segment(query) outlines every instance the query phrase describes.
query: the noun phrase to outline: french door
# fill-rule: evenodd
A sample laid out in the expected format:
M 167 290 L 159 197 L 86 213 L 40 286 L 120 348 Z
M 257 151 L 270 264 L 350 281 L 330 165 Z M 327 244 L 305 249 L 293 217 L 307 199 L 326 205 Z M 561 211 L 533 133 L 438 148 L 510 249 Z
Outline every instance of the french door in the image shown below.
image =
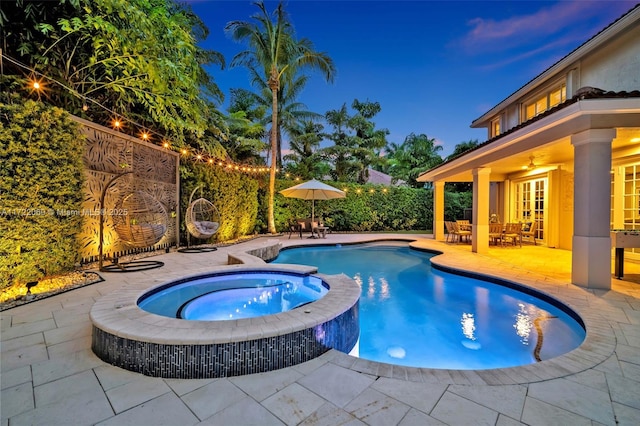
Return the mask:
M 525 222 L 537 222 L 535 239 L 544 242 L 545 234 L 545 210 L 547 203 L 547 186 L 548 188 L 547 178 L 539 178 L 515 183 L 515 220 Z

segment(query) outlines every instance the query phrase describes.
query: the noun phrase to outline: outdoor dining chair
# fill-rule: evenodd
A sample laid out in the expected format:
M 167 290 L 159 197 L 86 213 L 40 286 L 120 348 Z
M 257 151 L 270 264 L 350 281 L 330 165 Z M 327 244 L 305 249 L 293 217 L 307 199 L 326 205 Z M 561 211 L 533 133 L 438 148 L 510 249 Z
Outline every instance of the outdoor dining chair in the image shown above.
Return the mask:
M 504 242 L 503 233 L 503 224 L 499 223 L 489 223 L 489 243 L 493 242 L 497 247 L 499 241 L 502 246 Z
M 521 248 L 522 244 L 522 223 L 507 223 L 504 232 L 503 237 L 505 240 L 510 240 L 513 245 L 519 244 Z

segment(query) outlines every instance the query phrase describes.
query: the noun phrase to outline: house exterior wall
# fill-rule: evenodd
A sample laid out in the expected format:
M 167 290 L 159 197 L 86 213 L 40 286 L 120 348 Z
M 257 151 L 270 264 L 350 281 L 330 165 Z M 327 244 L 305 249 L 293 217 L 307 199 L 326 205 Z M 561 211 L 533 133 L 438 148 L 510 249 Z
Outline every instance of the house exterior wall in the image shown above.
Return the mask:
M 536 86 L 530 88 L 515 100 L 493 115 L 484 120 L 475 123 L 474 127 L 486 127 L 489 139 L 496 136 L 492 134 L 490 123 L 498 117 L 501 121 L 501 128 L 503 133 L 519 125 L 524 121 L 522 111 L 524 103 L 562 82 L 566 82 L 566 98 L 570 99 L 580 87 L 592 87 L 614 92 L 638 90 L 640 84 L 640 25 L 636 26 L 628 31 L 621 34 L 558 71 L 554 74 L 549 76 Z
M 580 86 L 596 87 L 608 91 L 630 91 L 640 89 L 640 42 L 640 24 L 581 60 L 580 65 Z

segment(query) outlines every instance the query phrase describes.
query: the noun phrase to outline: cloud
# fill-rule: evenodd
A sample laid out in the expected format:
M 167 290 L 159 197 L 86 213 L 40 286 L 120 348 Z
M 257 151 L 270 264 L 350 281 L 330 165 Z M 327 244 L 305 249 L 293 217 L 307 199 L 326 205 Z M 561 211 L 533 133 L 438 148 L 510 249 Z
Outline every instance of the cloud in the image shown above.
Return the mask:
M 571 32 L 571 28 L 579 28 L 580 24 L 602 16 L 618 15 L 631 8 L 633 2 L 621 1 L 612 2 L 600 1 L 571 0 L 558 2 L 527 15 L 520 15 L 501 20 L 487 19 L 479 17 L 469 20 L 468 25 L 472 28 L 459 42 L 459 46 L 469 53 L 479 54 L 489 51 L 502 51 L 527 45 L 548 37 L 562 37 L 556 41 L 561 44 L 564 33 Z M 569 36 L 572 40 L 576 36 Z
M 545 68 L 553 64 L 560 58 L 557 56 L 556 49 L 561 48 L 567 44 L 573 42 L 579 42 L 584 41 L 584 38 L 579 36 L 568 36 L 565 38 L 556 40 L 556 41 L 545 44 L 535 49 L 527 50 L 504 57 L 504 59 L 500 61 L 495 61 L 485 65 L 480 66 L 478 70 L 485 71 L 491 71 L 499 69 L 514 63 L 533 58 L 543 53 L 550 52 L 551 56 L 547 57 L 545 61 L 547 64 Z

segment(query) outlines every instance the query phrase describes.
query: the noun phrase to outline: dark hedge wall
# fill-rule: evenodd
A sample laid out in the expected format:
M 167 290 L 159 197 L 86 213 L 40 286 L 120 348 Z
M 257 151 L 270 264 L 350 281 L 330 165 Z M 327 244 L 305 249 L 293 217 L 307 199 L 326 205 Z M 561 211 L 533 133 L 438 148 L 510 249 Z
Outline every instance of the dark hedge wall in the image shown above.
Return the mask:
M 4 288 L 15 283 L 25 283 L 72 270 L 78 259 L 78 248 L 75 236 L 81 232 L 81 212 L 83 176 L 82 156 L 84 140 L 76 124 L 63 109 L 46 106 L 36 101 L 27 101 L 23 103 L 8 104 L 0 103 L 0 287 Z

